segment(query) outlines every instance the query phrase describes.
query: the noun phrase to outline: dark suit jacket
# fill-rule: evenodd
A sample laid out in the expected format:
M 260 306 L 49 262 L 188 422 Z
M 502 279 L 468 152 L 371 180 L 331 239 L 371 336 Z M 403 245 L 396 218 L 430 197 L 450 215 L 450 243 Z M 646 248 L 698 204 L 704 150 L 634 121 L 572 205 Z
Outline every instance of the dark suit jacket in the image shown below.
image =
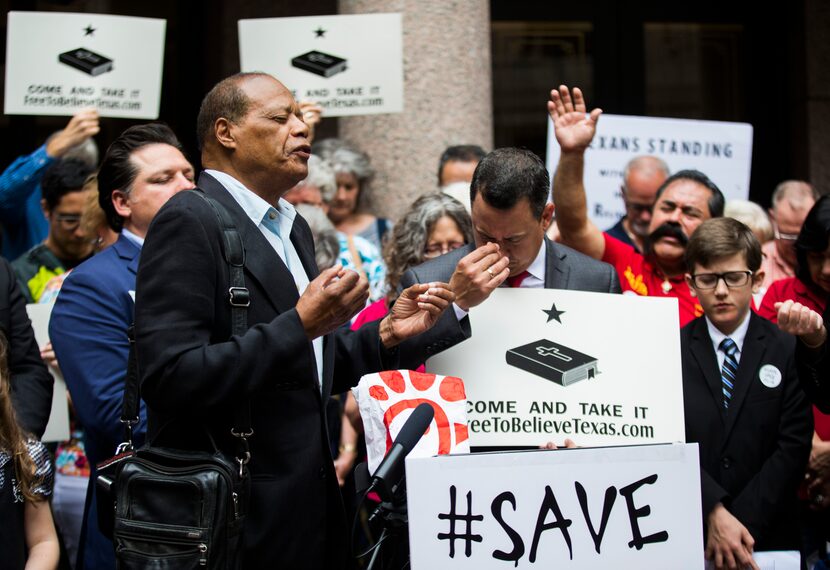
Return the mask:
M 800 340 L 796 345 L 796 358 L 798 373 L 804 390 L 807 394 L 809 399 L 825 414 L 830 414 L 830 353 L 826 342 L 817 350 L 808 349 Z M 830 330 L 830 303 L 828 303 L 823 315 L 825 326 Z
M 546 254 L 545 288 L 576 290 L 607 293 L 621 293 L 617 271 L 609 264 L 595 260 L 568 247 L 545 238 Z M 425 353 L 429 357 L 469 337 L 471 333 L 469 319 L 458 320 L 453 310 L 447 310 L 430 332 L 405 342 L 401 347 L 402 365 L 409 367 L 417 366 L 415 355 L 421 356 Z M 417 266 L 406 271 L 401 279 L 401 287 L 406 288 L 416 283 L 425 283 L 434 281 L 445 282 L 449 281 L 459 261 L 475 249 L 474 243 L 468 245 Z
M 19 423 L 25 430 L 40 438 L 44 433 L 51 411 L 53 380 L 42 360 L 26 310 L 26 302 L 10 264 L 4 259 L 0 258 L 0 328 L 7 338 L 9 347 L 8 358 L 13 406 Z
M 72 398 L 77 418 L 84 429 L 85 450 L 94 472 L 97 464 L 113 455 L 118 444 L 124 440 L 124 427 L 120 421 L 129 348 L 128 329 L 133 322 L 134 302 L 130 292 L 135 290 L 140 248 L 123 235 L 113 245 L 76 267 L 66 279 L 57 298 L 50 320 L 50 337 Z M 98 531 L 95 499 L 88 503 L 84 549 L 84 567 L 88 570 L 112 568 L 115 564 L 112 542 Z M 141 445 L 146 431 L 146 411 L 143 404 L 140 409 L 140 421 L 134 431 L 134 444 Z M 94 493 L 95 486 L 91 485 L 90 492 Z
M 252 491 L 245 530 L 245 568 L 342 568 L 348 555 L 348 531 L 326 432 L 324 403 L 333 389 L 340 393 L 357 382 L 362 374 L 396 366 L 395 358 L 379 342 L 377 322 L 353 332 L 341 328 L 324 338 L 322 398 L 313 351 L 295 307 L 299 296 L 292 275 L 264 237 L 221 184 L 207 174 L 200 175 L 199 187 L 226 207 L 243 239 L 245 251 L 244 278 L 251 297 L 247 333 L 230 339 L 229 273 L 221 252 L 221 234 L 216 215 L 205 201 L 191 192 L 178 193 L 160 210 L 150 227 L 142 253 L 137 280 L 136 319 L 137 351 L 143 394 L 148 407 L 149 437 L 175 447 L 204 447 L 205 435 L 198 426 L 207 425 L 220 446 L 232 453 L 235 449 L 230 436 L 234 407 L 244 399 L 250 402 L 254 436 L 250 439 Z M 310 280 L 317 276 L 311 232 L 303 219 L 297 215 L 290 236 Z
M 704 524 L 711 511 L 719 501 L 746 527 L 755 540 L 755 550 L 797 550 L 799 545 L 796 490 L 803 478 L 811 446 L 813 425 L 811 409 L 799 385 L 794 362 L 794 339 L 763 318 L 751 312 L 749 326 L 742 350 L 733 395 L 727 413 L 723 408 L 721 375 L 715 352 L 703 317 L 696 319 L 682 329 L 681 338 L 686 440 L 699 443 Z M 760 381 L 759 370 L 766 365 L 774 366 L 782 375 L 780 385 L 771 389 Z

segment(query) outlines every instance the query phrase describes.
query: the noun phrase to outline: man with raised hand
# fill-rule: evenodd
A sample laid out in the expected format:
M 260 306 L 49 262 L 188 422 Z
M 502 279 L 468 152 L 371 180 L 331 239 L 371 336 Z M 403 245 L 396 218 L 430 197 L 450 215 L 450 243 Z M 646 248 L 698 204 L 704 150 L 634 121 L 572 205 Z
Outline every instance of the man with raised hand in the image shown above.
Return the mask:
M 547 110 L 554 122 L 555 135 L 562 151 L 553 184 L 553 198 L 557 208 L 557 222 L 562 242 L 587 255 L 609 263 L 616 268 L 623 291 L 641 295 L 678 298 L 679 307 L 679 324 L 683 326 L 695 318 L 703 315 L 702 307 L 692 295 L 684 278 L 686 271 L 684 256 L 689 237 L 704 220 L 723 215 L 724 198 L 718 187 L 704 174 L 695 170 L 681 170 L 665 180 L 658 190 L 643 253 L 603 232 L 589 219 L 583 177 L 585 151 L 592 141 L 602 110 L 594 109 L 588 115 L 582 92 L 574 87 L 572 98 L 569 88 L 563 85 L 552 91 Z

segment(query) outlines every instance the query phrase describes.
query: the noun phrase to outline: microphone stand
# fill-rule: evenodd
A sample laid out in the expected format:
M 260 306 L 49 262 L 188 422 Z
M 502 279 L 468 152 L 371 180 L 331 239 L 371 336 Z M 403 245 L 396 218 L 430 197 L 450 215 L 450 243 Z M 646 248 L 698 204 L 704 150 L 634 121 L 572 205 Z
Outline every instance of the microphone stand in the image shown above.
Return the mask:
M 409 562 L 408 524 L 405 485 L 405 478 L 393 489 L 391 501 L 383 501 L 378 505 L 368 519 L 369 524 L 381 524 L 382 532 L 375 544 L 373 555 L 366 570 L 374 570 L 376 564 L 381 560 L 379 556 L 382 548 L 386 542 L 391 541 L 394 546 L 391 557 L 386 559 L 382 564 L 381 568 L 403 569 L 407 567 Z

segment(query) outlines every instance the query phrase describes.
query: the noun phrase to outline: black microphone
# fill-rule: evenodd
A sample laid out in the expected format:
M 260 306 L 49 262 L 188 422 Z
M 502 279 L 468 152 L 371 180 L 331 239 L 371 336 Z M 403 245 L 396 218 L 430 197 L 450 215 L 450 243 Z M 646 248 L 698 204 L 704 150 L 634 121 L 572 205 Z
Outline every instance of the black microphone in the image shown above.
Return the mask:
M 426 431 L 434 416 L 434 411 L 431 405 L 422 402 L 414 410 L 403 426 L 389 451 L 373 475 L 370 489 L 374 489 L 384 501 L 392 500 L 394 489 L 401 479 L 403 474 L 404 462 L 405 457 L 414 447 Z

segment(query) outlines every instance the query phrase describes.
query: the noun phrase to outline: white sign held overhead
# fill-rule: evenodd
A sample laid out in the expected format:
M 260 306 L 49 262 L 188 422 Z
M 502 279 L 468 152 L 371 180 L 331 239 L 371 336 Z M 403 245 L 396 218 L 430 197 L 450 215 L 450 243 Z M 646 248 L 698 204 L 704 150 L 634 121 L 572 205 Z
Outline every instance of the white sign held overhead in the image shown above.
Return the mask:
M 91 107 L 97 109 L 100 116 L 141 119 L 157 119 L 159 114 L 166 20 L 80 13 L 34 12 L 8 12 L 5 96 L 5 113 L 20 115 L 72 115 L 80 109 Z
M 597 569 L 616 568 L 702 570 L 704 565 L 698 450 L 696 443 L 648 446 L 456 455 L 406 459 L 407 496 L 411 563 L 413 570 L 471 570 L 517 568 Z
M 240 61 L 242 71 L 262 71 L 273 75 L 291 90 L 297 100 L 313 100 L 323 107 L 325 116 L 346 116 L 402 112 L 403 108 L 403 59 L 401 14 L 363 14 L 347 15 L 239 20 Z
M 668 443 L 685 441 L 677 299 L 604 294 L 552 289 L 496 289 L 487 301 L 469 311 L 473 337 L 431 358 L 426 364 L 428 372 L 464 378 L 466 393 L 470 446 L 537 446 L 550 441 L 560 445 L 568 438 L 583 446 Z
M 727 199 L 746 199 L 749 191 L 752 151 L 753 127 L 746 123 L 643 117 L 602 114 L 597 125 L 597 131 L 591 146 L 586 150 L 584 177 L 589 217 L 602 231 L 612 226 L 626 213 L 620 192 L 624 167 L 631 158 L 643 155 L 654 155 L 664 160 L 672 173 L 685 169 L 695 169 L 704 173 L 717 184 Z M 560 150 L 554 134 L 553 122 L 548 117 L 547 166 L 552 176 L 558 163 Z

